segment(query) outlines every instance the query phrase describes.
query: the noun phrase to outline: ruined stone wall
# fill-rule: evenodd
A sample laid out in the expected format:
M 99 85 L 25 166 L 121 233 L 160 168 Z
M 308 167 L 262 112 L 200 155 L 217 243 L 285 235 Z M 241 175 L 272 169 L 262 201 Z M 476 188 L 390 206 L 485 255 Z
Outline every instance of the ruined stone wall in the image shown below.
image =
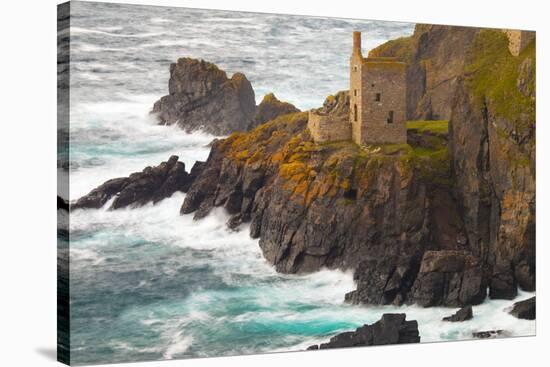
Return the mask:
M 504 31 L 508 37 L 509 41 L 509 48 L 511 55 L 518 56 L 523 50 L 535 37 L 536 33 L 532 31 L 514 30 L 504 30 Z
M 351 124 L 346 120 L 336 120 L 334 115 L 323 115 L 316 113 L 313 111 L 309 111 L 308 122 L 308 128 L 312 137 L 315 142 L 323 142 L 347 140 L 351 140 Z
M 364 57 L 361 54 L 360 50 L 355 49 L 350 59 L 350 88 L 349 92 L 350 100 L 350 111 L 349 120 L 351 123 L 352 135 L 354 141 L 360 141 L 361 137 L 361 128 L 363 121 L 362 119 L 363 113 L 362 74 Z M 358 118 L 354 118 L 356 114 Z
M 365 60 L 362 73 L 362 113 L 361 138 L 354 141 L 359 144 L 380 143 L 406 143 L 406 83 L 405 64 L 385 58 L 370 58 Z

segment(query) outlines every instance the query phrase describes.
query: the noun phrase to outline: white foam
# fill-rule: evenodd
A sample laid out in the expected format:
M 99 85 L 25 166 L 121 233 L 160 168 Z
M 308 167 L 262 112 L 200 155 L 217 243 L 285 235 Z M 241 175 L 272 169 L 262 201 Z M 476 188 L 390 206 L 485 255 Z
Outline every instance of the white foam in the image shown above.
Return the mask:
M 173 338 L 171 343 L 168 347 L 163 354 L 164 359 L 171 359 L 175 356 L 182 354 L 190 347 L 193 341 L 193 338 L 189 336 L 185 336 L 182 332 L 178 332 Z
M 71 247 L 69 252 L 70 254 L 71 262 L 83 261 L 91 263 L 89 265 L 95 266 L 100 264 L 104 262 L 105 258 L 100 256 L 98 252 L 91 249 L 85 248 L 79 248 Z
M 153 23 L 158 23 L 162 24 L 166 23 L 170 23 L 175 22 L 172 20 L 158 17 L 154 17 L 149 20 Z
M 199 132 L 191 134 L 185 132 L 177 126 L 161 126 L 148 114 L 155 97 L 151 95 L 136 95 L 115 98 L 111 101 L 75 102 L 71 110 L 71 137 L 73 144 L 88 145 L 93 150 L 89 153 L 80 148 L 79 156 L 74 157 L 80 161 L 91 160 L 101 157 L 103 164 L 92 167 L 80 167 L 71 170 L 70 176 L 71 186 L 71 200 L 77 199 L 109 179 L 117 177 L 127 176 L 131 173 L 143 170 L 147 166 L 155 166 L 166 160 L 172 155 L 178 155 L 181 161 L 185 163 L 188 172 L 196 160 L 206 160 L 209 150 L 208 145 L 216 136 Z M 101 111 L 101 119 L 89 119 L 95 111 Z M 105 141 L 106 137 L 118 139 Z M 116 154 L 108 154 L 112 150 Z M 140 148 L 144 153 L 139 153 Z M 104 154 L 101 150 L 107 150 Z
M 174 32 L 157 32 L 134 34 L 124 34 L 108 32 L 99 30 L 89 29 L 79 27 L 71 26 L 70 29 L 71 34 L 98 34 L 104 36 L 126 38 L 148 38 L 160 36 L 170 36 L 174 35 Z

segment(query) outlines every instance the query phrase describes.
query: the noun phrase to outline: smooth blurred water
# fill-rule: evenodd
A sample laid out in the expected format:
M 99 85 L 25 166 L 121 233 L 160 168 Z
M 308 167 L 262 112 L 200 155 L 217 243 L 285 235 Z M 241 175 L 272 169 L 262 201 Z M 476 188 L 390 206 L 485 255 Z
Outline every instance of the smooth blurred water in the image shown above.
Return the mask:
M 351 273 L 324 270 L 310 275 L 279 275 L 263 258 L 257 242 L 250 238 L 246 226 L 238 232 L 229 231 L 225 225 L 227 218 L 221 209 L 199 222 L 178 214 L 185 195 L 175 193 L 170 199 L 138 209 L 108 210 L 76 210 L 71 215 L 70 273 L 71 279 L 71 359 L 75 364 L 148 360 L 298 350 L 326 340 L 336 333 L 376 321 L 385 312 L 406 312 L 409 319 L 418 319 L 423 342 L 469 338 L 474 330 L 505 329 L 516 335 L 534 335 L 535 322 L 515 319 L 503 311 L 511 301 L 490 301 L 474 308 L 475 319 L 465 323 L 444 323 L 439 320 L 455 310 L 442 308 L 422 309 L 415 306 L 399 307 L 364 307 L 344 305 L 344 294 L 355 288 Z M 327 95 L 347 88 L 352 30 L 363 30 L 364 52 L 386 40 L 413 33 L 413 24 L 199 10 L 98 3 L 71 2 L 71 93 L 70 196 L 73 201 L 108 179 L 128 174 L 161 162 L 176 153 L 189 167 L 197 160 L 205 160 L 209 150 L 206 145 L 215 137 L 200 133 L 186 134 L 175 127 L 157 126 L 148 114 L 153 103 L 167 92 L 169 64 L 179 57 L 203 58 L 217 64 L 231 74 L 240 70 L 252 81 L 258 102 L 269 91 L 303 109 L 320 106 Z M 522 293 L 518 299 L 532 296 Z

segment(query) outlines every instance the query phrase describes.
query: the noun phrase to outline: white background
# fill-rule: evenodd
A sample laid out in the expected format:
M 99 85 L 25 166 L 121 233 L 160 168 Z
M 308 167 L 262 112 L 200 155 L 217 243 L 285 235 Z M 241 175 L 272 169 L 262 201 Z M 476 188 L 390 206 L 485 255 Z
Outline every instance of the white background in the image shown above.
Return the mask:
M 1 1 L 0 37 L 0 109 L 0 292 L 0 366 L 38 366 L 55 364 L 56 326 L 56 190 L 56 6 L 57 0 L 15 1 Z M 538 214 L 537 259 L 538 269 L 537 299 L 538 303 L 537 336 L 524 338 L 365 348 L 303 353 L 289 353 L 238 357 L 131 364 L 123 366 L 184 366 L 198 367 L 230 365 L 251 366 L 311 365 L 336 366 L 347 364 L 370 366 L 392 366 L 400 364 L 430 366 L 519 366 L 523 364 L 548 365 L 550 342 L 549 310 L 545 294 L 549 277 L 548 267 L 541 266 L 548 257 L 548 199 L 549 175 L 544 162 L 549 160 L 550 135 L 548 130 L 549 72 L 549 9 L 545 9 L 545 1 L 478 1 L 461 0 L 452 2 L 415 0 L 370 1 L 333 0 L 329 2 L 286 0 L 251 1 L 195 0 L 184 1 L 170 0 L 123 1 L 119 2 L 343 17 L 510 28 L 536 29 L 537 33 L 537 113 L 537 173 Z

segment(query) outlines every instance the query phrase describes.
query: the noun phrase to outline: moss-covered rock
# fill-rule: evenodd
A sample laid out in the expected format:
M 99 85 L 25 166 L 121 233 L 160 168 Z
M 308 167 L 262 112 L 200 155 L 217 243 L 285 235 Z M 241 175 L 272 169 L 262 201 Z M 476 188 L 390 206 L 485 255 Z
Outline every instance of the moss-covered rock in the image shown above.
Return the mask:
M 188 194 L 182 207 L 184 213 L 196 211 L 195 217 L 202 217 L 214 206 L 240 208 L 239 212 L 232 211 L 231 226 L 250 221 L 252 236 L 259 237 L 264 256 L 282 272 L 310 272 L 324 267 L 339 268 L 355 268 L 363 261 L 374 261 L 399 255 L 408 258 L 409 272 L 413 278 L 423 252 L 427 249 L 463 249 L 464 228 L 451 194 L 450 167 L 445 138 L 427 131 L 411 130 L 411 134 L 424 135 L 413 144 L 359 146 L 351 141 L 344 141 L 314 144 L 307 130 L 307 117 L 303 112 L 278 117 L 248 133 L 234 134 L 214 145 L 201 178 L 195 181 Z M 380 303 L 414 301 L 408 293 L 411 285 L 410 279 L 402 279 L 397 291 L 380 299 Z M 387 291 L 379 284 L 370 291 L 380 294 Z M 355 297 L 354 302 L 368 301 Z M 242 198 L 238 206 L 234 198 Z
M 273 93 L 267 93 L 263 98 L 260 104 L 258 105 L 255 118 L 254 119 L 254 125 L 249 127 L 249 129 L 274 119 L 279 116 L 291 113 L 300 112 L 300 110 L 293 105 L 287 102 L 279 101 Z
M 509 52 L 507 35 L 502 30 L 430 25 L 417 25 L 411 37 L 391 41 L 372 50 L 371 56 L 393 56 L 407 62 L 407 113 L 410 119 L 449 119 L 448 132 L 449 157 L 455 196 L 461 205 L 471 251 L 484 261 L 485 270 L 493 280 L 490 285 L 492 297 L 514 297 L 517 286 L 529 290 L 535 290 L 535 192 L 536 40 L 527 45 L 517 57 Z M 409 133 L 409 143 L 421 143 L 435 149 L 438 143 L 433 137 Z M 416 121 L 407 123 L 411 129 L 420 132 L 430 129 L 432 134 L 438 129 L 438 124 Z M 440 132 L 444 133 L 445 126 L 441 123 Z M 430 153 L 441 157 L 445 153 Z
M 412 36 L 389 41 L 375 48 L 369 52 L 369 56 L 387 56 L 396 57 L 407 64 L 406 78 L 407 82 L 407 118 L 412 119 L 450 119 L 453 99 L 456 91 L 457 79 L 463 72 L 468 51 L 479 28 L 418 24 Z
M 464 75 L 459 79 L 450 122 L 450 150 L 456 185 L 457 196 L 464 208 L 464 215 L 472 248 L 487 262 L 487 271 L 491 273 L 490 296 L 494 298 L 510 298 L 516 295 L 518 285 L 525 290 L 535 290 L 535 166 L 536 141 L 535 136 L 535 70 L 536 56 L 534 39 L 517 58 L 509 53 L 507 36 L 499 30 L 482 30 L 477 33 L 467 59 Z
M 519 56 L 513 56 L 508 49 L 508 38 L 502 31 L 486 29 L 479 32 L 476 36 L 469 57 L 469 61 L 465 69 L 466 77 L 466 85 L 472 90 L 477 109 L 482 109 L 486 103 L 491 103 L 491 108 L 495 115 L 506 119 L 516 124 L 518 129 L 528 129 L 535 123 L 535 83 L 536 65 L 534 61 L 536 57 L 536 45 L 534 40 L 527 46 Z

